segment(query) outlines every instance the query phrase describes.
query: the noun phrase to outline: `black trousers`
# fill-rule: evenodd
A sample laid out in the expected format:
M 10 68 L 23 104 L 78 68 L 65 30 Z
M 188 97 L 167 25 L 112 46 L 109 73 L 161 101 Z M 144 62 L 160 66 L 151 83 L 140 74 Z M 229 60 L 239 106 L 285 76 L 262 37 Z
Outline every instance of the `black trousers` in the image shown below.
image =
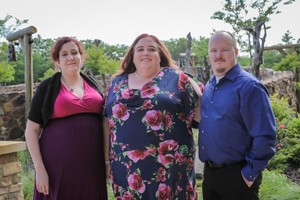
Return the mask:
M 214 169 L 205 164 L 204 169 L 204 178 L 202 186 L 203 198 L 205 200 L 259 200 L 258 194 L 260 185 L 262 181 L 262 174 L 259 174 L 252 186 L 249 188 L 245 182 L 243 178 L 241 173 L 241 169 L 243 166 L 242 162 L 237 164 L 233 164 L 225 167 L 219 168 Z

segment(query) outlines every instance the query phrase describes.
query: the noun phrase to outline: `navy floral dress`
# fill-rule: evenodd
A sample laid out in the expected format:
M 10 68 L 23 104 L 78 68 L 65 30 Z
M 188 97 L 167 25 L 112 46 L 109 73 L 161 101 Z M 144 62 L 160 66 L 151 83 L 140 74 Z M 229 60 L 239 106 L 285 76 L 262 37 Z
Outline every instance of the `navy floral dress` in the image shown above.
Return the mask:
M 194 113 L 194 109 L 198 103 L 198 96 L 194 89 L 188 80 L 188 76 L 181 71 L 177 71 L 168 67 L 164 67 L 153 80 L 147 83 L 140 89 L 132 89 L 128 88 L 128 75 L 117 76 L 112 81 L 107 91 L 106 96 L 104 114 L 109 119 L 110 139 L 110 152 L 112 183 L 113 191 L 116 199 L 141 199 L 145 200 L 156 199 L 197 199 L 197 192 L 194 167 L 195 146 L 191 129 L 191 123 Z

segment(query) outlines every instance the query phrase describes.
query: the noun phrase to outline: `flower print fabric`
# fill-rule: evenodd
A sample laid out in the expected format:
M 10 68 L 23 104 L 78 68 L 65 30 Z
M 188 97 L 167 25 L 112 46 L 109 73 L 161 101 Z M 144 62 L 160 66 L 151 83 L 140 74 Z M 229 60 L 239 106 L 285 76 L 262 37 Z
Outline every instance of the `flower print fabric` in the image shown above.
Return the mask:
M 195 147 L 191 130 L 191 123 L 194 113 L 194 109 L 197 105 L 198 96 L 189 81 L 187 76 L 181 71 L 177 71 L 165 66 L 153 80 L 147 83 L 139 90 L 128 88 L 128 75 L 116 76 L 107 90 L 105 104 L 104 115 L 108 117 L 110 133 L 110 156 L 112 171 L 112 181 L 113 191 L 116 199 L 197 199 L 197 191 L 195 179 L 194 164 Z

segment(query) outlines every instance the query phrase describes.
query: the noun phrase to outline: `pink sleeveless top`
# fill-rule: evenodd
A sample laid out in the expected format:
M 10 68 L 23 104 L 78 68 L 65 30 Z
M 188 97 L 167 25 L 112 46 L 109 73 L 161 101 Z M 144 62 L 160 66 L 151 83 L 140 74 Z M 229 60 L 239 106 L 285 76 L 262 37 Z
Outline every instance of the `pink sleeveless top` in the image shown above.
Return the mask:
M 100 114 L 101 110 L 102 110 L 103 100 L 102 96 L 92 87 L 84 81 L 84 97 L 80 98 L 71 93 L 63 84 L 61 84 L 61 88 L 59 93 L 55 101 L 54 107 L 54 111 L 51 117 L 52 118 L 59 118 L 75 114 L 84 113 L 96 113 Z

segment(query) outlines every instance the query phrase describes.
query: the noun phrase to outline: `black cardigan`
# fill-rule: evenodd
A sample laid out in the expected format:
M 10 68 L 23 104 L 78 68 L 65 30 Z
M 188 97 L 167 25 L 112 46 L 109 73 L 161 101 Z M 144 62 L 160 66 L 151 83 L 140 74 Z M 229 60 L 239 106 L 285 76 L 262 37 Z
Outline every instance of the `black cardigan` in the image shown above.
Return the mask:
M 59 93 L 61 85 L 61 73 L 55 73 L 53 76 L 43 81 L 39 84 L 33 97 L 31 103 L 31 107 L 29 112 L 28 119 L 41 125 L 42 128 L 44 128 L 48 122 L 50 118 L 53 113 L 55 100 Z M 101 93 L 99 85 L 95 79 L 82 73 L 80 73 L 81 77 L 103 97 L 102 93 Z

